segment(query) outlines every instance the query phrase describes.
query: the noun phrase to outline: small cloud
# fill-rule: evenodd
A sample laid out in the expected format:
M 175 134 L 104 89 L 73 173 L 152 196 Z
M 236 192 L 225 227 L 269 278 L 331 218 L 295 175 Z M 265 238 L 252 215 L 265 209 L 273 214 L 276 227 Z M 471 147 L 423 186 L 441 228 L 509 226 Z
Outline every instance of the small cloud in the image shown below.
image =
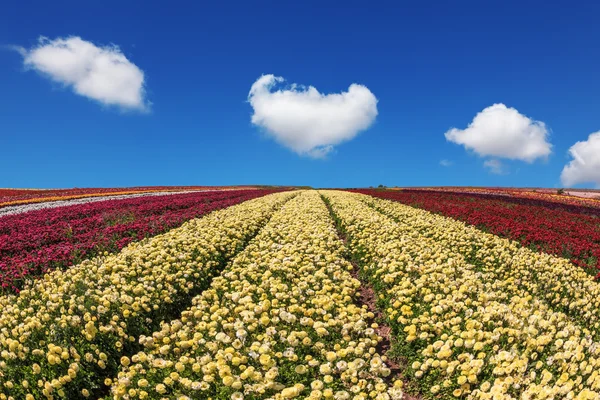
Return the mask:
M 503 104 L 494 104 L 477 114 L 467 128 L 463 130 L 455 128 L 449 130 L 444 134 L 447 140 L 461 145 L 483 157 L 488 156 L 526 161 L 530 163 L 539 158 L 547 158 L 551 153 L 552 146 L 548 141 L 549 132 L 544 123 L 540 121 L 535 121 L 519 113 L 516 109 L 507 107 Z
M 491 173 L 499 175 L 504 175 L 508 173 L 505 171 L 503 163 L 500 160 L 496 159 L 489 159 L 491 160 L 486 160 L 484 163 L 484 167 L 488 168 L 489 169 Z
M 145 98 L 145 83 L 144 72 L 125 57 L 119 48 L 115 45 L 99 47 L 92 43 L 75 36 L 64 38 L 51 39 L 40 37 L 38 45 L 30 49 L 13 46 L 12 49 L 17 51 L 23 56 L 25 67 L 36 71 L 56 82 L 70 88 L 77 94 L 97 101 L 104 105 L 115 106 L 130 110 L 147 111 L 150 105 Z
M 576 142 L 569 150 L 569 154 L 574 158 L 563 169 L 561 176 L 561 181 L 564 186 L 570 187 L 577 184 L 592 183 L 600 187 L 600 131 L 588 135 L 588 140 Z
M 0 49 L 10 51 L 14 51 L 18 53 L 22 56 L 25 57 L 27 53 L 26 49 L 24 47 L 13 45 L 0 45 Z
M 315 158 L 323 158 L 333 151 L 336 145 L 352 139 L 360 132 L 370 127 L 378 114 L 377 107 L 378 100 L 368 88 L 362 85 L 352 84 L 345 93 L 320 94 L 316 88 L 292 84 L 286 89 L 273 90 L 276 85 L 284 83 L 284 78 L 271 75 L 262 75 L 252 86 L 247 99 L 253 108 L 252 123 L 262 128 L 279 143 L 299 154 Z
M 451 161 L 446 159 L 442 159 L 440 162 L 440 165 L 444 167 L 449 167 L 453 165 L 454 163 Z

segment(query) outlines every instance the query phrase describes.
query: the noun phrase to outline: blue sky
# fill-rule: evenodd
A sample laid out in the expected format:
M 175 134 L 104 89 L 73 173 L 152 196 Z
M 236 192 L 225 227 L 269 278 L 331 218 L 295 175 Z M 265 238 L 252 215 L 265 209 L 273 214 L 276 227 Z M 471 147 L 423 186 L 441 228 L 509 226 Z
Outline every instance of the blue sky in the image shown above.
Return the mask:
M 97 46 L 117 45 L 128 61 L 144 72 L 144 112 L 100 103 L 24 65 L 23 55 L 6 47 L 0 54 L 0 187 L 63 187 L 168 185 L 288 184 L 320 187 L 472 185 L 483 186 L 561 186 L 561 171 L 572 159 L 568 149 L 600 129 L 599 70 L 600 2 L 541 2 L 374 2 L 350 1 L 341 6 L 333 2 L 122 2 L 12 2 L 4 5 L 0 18 L 0 45 L 19 46 L 28 51 L 37 46 L 40 35 L 52 40 L 76 36 Z M 369 119 L 369 126 L 318 159 L 274 138 L 268 131 L 280 121 L 252 123 L 253 107 L 248 101 L 249 89 L 264 73 L 282 77 L 281 90 L 303 91 L 291 88 L 292 83 L 314 87 L 322 94 L 347 92 L 351 83 L 361 84 L 376 97 L 376 118 Z M 444 134 L 453 127 L 464 130 L 479 112 L 499 102 L 534 121 L 544 122 L 552 154 L 535 158 L 532 163 L 495 154 L 480 155 L 470 147 L 448 141 Z M 600 178 L 589 165 L 600 165 L 600 160 L 590 140 L 582 150 L 588 171 L 577 171 L 589 181 L 575 184 L 593 188 Z M 302 136 L 303 121 L 296 118 L 289 129 Z M 342 115 L 340 120 L 327 120 L 334 128 L 348 122 Z

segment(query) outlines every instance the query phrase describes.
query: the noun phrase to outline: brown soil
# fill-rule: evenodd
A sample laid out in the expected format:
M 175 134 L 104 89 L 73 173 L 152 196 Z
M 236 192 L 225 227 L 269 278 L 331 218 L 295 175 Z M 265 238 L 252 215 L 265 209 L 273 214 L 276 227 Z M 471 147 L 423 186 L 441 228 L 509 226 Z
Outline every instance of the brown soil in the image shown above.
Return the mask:
M 407 393 L 406 390 L 414 391 L 414 385 L 405 378 L 402 373 L 404 362 L 401 360 L 388 354 L 392 346 L 392 334 L 391 329 L 385 322 L 385 317 L 376 304 L 376 296 L 374 291 L 370 284 L 359 277 L 359 267 L 353 259 L 348 259 L 353 267 L 351 275 L 361 283 L 358 294 L 357 305 L 361 306 L 365 305 L 370 313 L 374 313 L 374 318 L 369 323 L 377 322 L 378 326 L 375 330 L 382 339 L 376 347 L 378 354 L 387 356 L 385 363 L 392 372 L 385 380 L 390 383 L 398 379 L 404 381 L 404 393 L 403 400 L 423 400 L 423 396 L 417 396 Z M 344 233 L 336 226 L 337 233 L 340 238 L 347 247 L 348 240 Z M 330 212 L 333 216 L 333 210 L 327 205 Z
M 384 317 L 380 310 L 377 308 L 375 294 L 372 287 L 359 278 L 358 269 L 354 262 L 351 262 L 354 268 L 351 272 L 352 276 L 361 282 L 358 295 L 359 295 L 357 303 L 361 306 L 366 305 L 368 310 L 376 316 L 373 319 L 370 323 L 376 322 L 378 326 L 375 330 L 379 336 L 383 338 L 379 343 L 377 347 L 378 353 L 386 356 L 391 347 L 391 337 L 390 339 L 391 328 L 384 323 Z M 392 371 L 392 375 L 396 375 L 400 372 L 399 365 L 390 358 L 388 356 L 388 360 L 386 363 Z
M 400 378 L 405 384 L 405 390 L 412 386 L 402 374 L 403 366 L 403 362 L 394 357 L 391 357 L 388 353 L 391 348 L 391 328 L 385 322 L 385 318 L 382 312 L 376 307 L 376 297 L 374 291 L 370 285 L 359 277 L 358 271 L 358 267 L 354 261 L 350 261 L 353 266 L 351 273 L 353 277 L 361 282 L 359 290 L 357 303 L 361 306 L 366 305 L 368 310 L 375 315 L 371 323 L 375 322 L 379 325 L 375 330 L 382 339 L 376 347 L 378 354 L 387 356 L 386 364 L 393 372 L 385 379 L 390 383 Z M 403 400 L 422 400 L 422 397 L 409 394 L 404 392 Z M 348 241 L 344 238 L 338 230 L 338 233 L 345 243 Z

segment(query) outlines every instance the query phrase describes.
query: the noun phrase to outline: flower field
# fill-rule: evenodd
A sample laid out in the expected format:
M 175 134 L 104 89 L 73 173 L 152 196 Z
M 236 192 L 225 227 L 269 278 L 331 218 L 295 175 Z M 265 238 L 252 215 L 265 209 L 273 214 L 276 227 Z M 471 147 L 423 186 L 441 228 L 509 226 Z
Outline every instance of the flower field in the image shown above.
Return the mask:
M 332 398 L 401 398 L 402 390 L 389 385 L 382 379 L 391 373 L 376 348 L 380 339 L 368 322 L 373 316 L 353 303 L 360 283 L 350 276 L 351 265 L 343 258 L 343 244 L 338 236 L 326 206 L 316 192 L 305 192 L 287 203 L 243 252 L 238 254 L 208 289 L 194 299 L 191 307 L 182 312 L 182 318 L 165 324 L 151 336 L 139 338 L 145 349 L 128 360 L 122 360 L 123 367 L 112 387 L 114 398 L 161 398 L 165 396 L 176 398 L 221 398 L 225 399 L 258 398 Z
M 557 194 L 557 189 L 550 189 L 538 188 L 534 189 L 518 188 L 492 188 L 470 187 L 441 187 L 437 188 L 409 188 L 400 190 L 415 191 L 413 190 L 433 192 L 481 195 L 491 197 L 500 196 L 507 198 L 529 199 L 542 201 L 548 203 L 555 203 L 587 208 L 600 208 L 600 191 L 596 190 L 586 189 L 569 190 L 565 191 L 561 194 Z
M 62 201 L 83 198 L 90 198 L 100 196 L 113 196 L 126 195 L 140 193 L 150 193 L 171 191 L 176 192 L 198 190 L 213 190 L 226 189 L 219 187 L 209 187 L 187 186 L 183 187 L 171 186 L 162 187 L 156 186 L 154 187 L 111 188 L 51 189 L 0 189 L 0 208 L 8 206 L 37 203 L 51 201 Z
M 0 216 L 0 278 L 3 290 L 15 290 L 22 287 L 26 279 L 37 276 L 55 268 L 64 268 L 104 252 L 116 252 L 133 241 L 158 234 L 175 227 L 190 219 L 201 216 L 210 211 L 222 208 L 269 193 L 267 190 L 238 190 L 164 195 L 164 191 L 155 196 L 147 195 L 140 197 L 95 202 L 94 199 L 82 199 L 76 201 L 84 203 L 59 208 L 34 210 L 21 214 Z
M 379 304 L 396 338 L 395 350 L 406 362 L 406 371 L 425 396 L 440 398 L 501 399 L 599 398 L 600 378 L 596 367 L 600 361 L 597 318 L 599 285 L 591 280 L 577 267 L 563 259 L 530 251 L 504 239 L 498 239 L 455 221 L 396 203 L 356 194 L 327 192 L 329 200 L 364 276 L 378 292 Z M 472 244 L 478 235 L 482 244 Z
M 136 237 L 110 254 L 100 254 L 51 271 L 39 271 L 39 279 L 25 283 L 21 291 L 0 296 L 0 399 L 209 399 L 213 400 L 302 399 L 364 400 L 457 399 L 600 399 L 600 285 L 582 268 L 567 259 L 529 248 L 511 239 L 483 231 L 469 223 L 390 200 L 347 191 L 327 190 L 298 190 L 275 193 L 247 190 L 240 191 L 193 193 L 145 198 L 149 215 L 154 215 L 150 204 L 156 200 L 185 211 L 171 217 L 179 222 L 146 238 Z M 22 220 L 38 212 L 58 213 L 72 208 L 104 204 L 100 202 L 55 209 L 34 211 L 19 216 Z M 140 202 L 137 217 L 142 221 L 147 210 Z M 136 198 L 117 200 L 113 203 L 141 201 Z M 563 209 L 548 207 L 549 212 L 568 212 Z M 584 212 L 569 214 L 593 218 Z
M 47 201 L 43 201 L 25 204 L 20 204 L 9 206 L 0 207 L 0 217 L 8 215 L 13 215 L 20 214 L 32 211 L 53 208 L 57 208 L 81 204 L 87 204 L 95 202 L 111 200 L 132 199 L 138 197 L 165 196 L 165 195 L 184 194 L 193 192 L 197 193 L 201 191 L 158 191 L 156 192 L 150 192 L 134 193 L 118 195 L 113 194 L 98 196 L 92 196 L 63 200 Z
M 404 203 L 460 220 L 495 234 L 518 241 L 524 246 L 568 258 L 574 263 L 597 275 L 600 265 L 600 209 L 515 196 L 511 197 L 500 197 L 487 194 L 468 194 L 428 191 L 409 190 L 395 191 L 363 190 L 359 192 Z
M 77 398 L 92 395 L 105 385 L 104 379 L 114 375 L 121 358 L 134 352 L 138 345 L 138 338 L 153 333 L 161 320 L 169 320 L 187 304 L 191 296 L 205 287 L 224 262 L 233 256 L 266 222 L 275 210 L 294 194 L 282 193 L 263 197 L 215 212 L 203 218 L 192 220 L 165 234 L 131 244 L 117 254 L 85 261 L 73 267 L 48 273 L 16 295 L 0 296 L 1 317 L 0 322 L 0 350 L 3 360 L 0 364 L 0 385 L 3 389 L 5 398 Z

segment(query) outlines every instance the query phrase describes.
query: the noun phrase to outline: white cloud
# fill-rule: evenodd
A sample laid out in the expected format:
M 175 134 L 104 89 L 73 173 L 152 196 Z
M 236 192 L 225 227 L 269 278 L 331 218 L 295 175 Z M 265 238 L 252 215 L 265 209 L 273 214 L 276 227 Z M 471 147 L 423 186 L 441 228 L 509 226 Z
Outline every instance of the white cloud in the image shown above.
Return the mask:
M 305 87 L 294 84 L 288 88 L 273 91 L 273 87 L 284 82 L 284 78 L 271 75 L 262 75 L 252 86 L 247 99 L 253 108 L 252 123 L 262 128 L 279 143 L 301 155 L 306 155 L 316 158 L 323 158 L 339 144 L 352 139 L 360 132 L 368 128 L 374 121 L 377 115 L 377 99 L 369 89 L 363 85 L 351 84 L 347 92 L 331 94 L 321 94 L 313 86 Z
M 552 146 L 547 140 L 549 133 L 544 123 L 540 121 L 535 121 L 519 113 L 516 109 L 507 107 L 503 104 L 495 104 L 478 113 L 466 129 L 462 130 L 455 128 L 448 130 L 445 134 L 446 140 L 462 145 L 466 148 L 472 150 L 480 156 L 489 156 L 520 160 L 531 162 L 538 158 L 545 158 L 550 155 Z
M 148 104 L 145 98 L 144 77 L 144 72 L 125 57 L 119 48 L 115 45 L 100 47 L 79 37 L 72 36 L 67 38 L 59 38 L 52 40 L 41 36 L 37 46 L 30 49 L 18 48 L 24 59 L 24 65 L 37 71 L 55 81 L 73 89 L 75 93 L 97 101 L 105 105 L 111 105 L 123 108 L 144 111 L 148 109 Z
M 449 160 L 445 159 L 443 159 L 440 161 L 440 165 L 444 167 L 449 167 L 453 165 L 453 162 Z
M 504 166 L 500 160 L 496 159 L 489 159 L 491 160 L 486 160 L 484 163 L 484 167 L 488 168 L 492 174 L 502 175 L 506 174 L 506 172 L 504 168 Z
M 593 183 L 600 187 L 600 131 L 588 135 L 587 141 L 580 141 L 576 143 L 569 149 L 569 153 L 574 159 L 567 165 L 565 166 L 561 174 L 561 180 L 562 184 L 569 187 L 581 183 Z

